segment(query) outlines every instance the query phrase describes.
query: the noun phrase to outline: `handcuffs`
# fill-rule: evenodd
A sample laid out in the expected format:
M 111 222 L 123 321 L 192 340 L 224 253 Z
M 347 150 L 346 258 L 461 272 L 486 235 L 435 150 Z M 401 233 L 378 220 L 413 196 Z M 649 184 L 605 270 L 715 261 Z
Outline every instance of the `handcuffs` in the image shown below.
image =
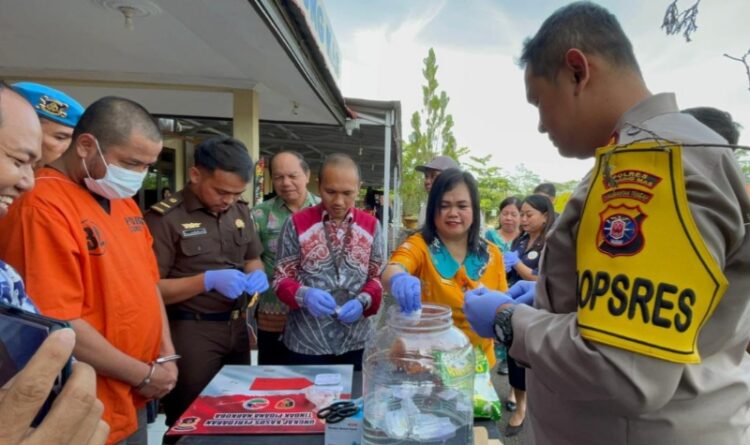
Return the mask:
M 172 361 L 176 361 L 182 357 L 178 354 L 173 354 L 171 355 L 159 357 L 152 362 L 151 363 L 150 369 L 148 374 L 135 388 L 136 391 L 140 391 L 142 389 L 146 386 L 150 384 L 157 365 L 160 365 Z

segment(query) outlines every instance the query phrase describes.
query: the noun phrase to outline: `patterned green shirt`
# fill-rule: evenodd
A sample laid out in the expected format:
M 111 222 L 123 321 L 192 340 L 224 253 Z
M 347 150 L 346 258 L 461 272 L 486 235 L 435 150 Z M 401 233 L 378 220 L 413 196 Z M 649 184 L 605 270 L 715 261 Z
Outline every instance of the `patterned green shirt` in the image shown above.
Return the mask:
M 261 240 L 264 250 L 261 256 L 269 282 L 273 281 L 273 276 L 277 250 L 277 242 L 284 224 L 292 212 L 281 198 L 277 196 L 255 206 L 252 211 L 255 222 L 255 228 Z M 288 313 L 288 307 L 277 298 L 271 287 L 261 295 L 258 311 L 263 313 L 284 314 Z M 308 191 L 305 201 L 301 209 L 316 205 L 321 199 Z

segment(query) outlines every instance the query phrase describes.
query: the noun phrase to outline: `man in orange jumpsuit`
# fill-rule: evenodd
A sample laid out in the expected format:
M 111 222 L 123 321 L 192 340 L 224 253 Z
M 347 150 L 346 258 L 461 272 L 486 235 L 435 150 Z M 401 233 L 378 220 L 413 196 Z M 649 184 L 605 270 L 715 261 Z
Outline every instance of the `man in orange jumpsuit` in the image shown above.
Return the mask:
M 159 275 L 151 248 L 152 239 L 138 206 L 130 197 L 139 189 L 150 165 L 156 161 L 162 147 L 161 136 L 154 121 L 143 107 L 126 99 L 107 97 L 96 102 L 87 109 L 75 129 L 71 146 L 62 157 L 36 172 L 36 187 L 11 206 L 8 216 L 0 222 L 0 255 L 26 279 L 27 290 L 43 314 L 69 321 L 76 333 L 75 357 L 93 366 L 97 373 L 97 395 L 104 404 L 104 419 L 111 427 L 108 444 L 122 443 L 129 445 L 146 443 L 144 402 L 167 394 L 176 383 L 177 371 L 174 361 L 157 360 L 174 354 L 157 285 Z

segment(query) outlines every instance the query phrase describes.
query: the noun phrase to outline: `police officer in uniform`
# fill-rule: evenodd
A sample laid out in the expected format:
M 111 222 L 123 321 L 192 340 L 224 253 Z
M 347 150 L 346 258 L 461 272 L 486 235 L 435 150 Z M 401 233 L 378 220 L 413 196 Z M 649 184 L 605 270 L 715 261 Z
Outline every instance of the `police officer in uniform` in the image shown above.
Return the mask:
M 42 167 L 52 162 L 58 158 L 67 150 L 71 143 L 74 128 L 84 112 L 84 107 L 74 99 L 62 91 L 40 84 L 32 82 L 20 82 L 13 85 L 13 89 L 27 99 L 33 106 L 39 118 L 43 130 L 42 149 L 42 156 L 36 167 Z
M 539 130 L 547 133 L 563 157 L 596 158 L 593 169 L 579 185 L 546 240 L 533 307 L 514 303 L 507 295 L 482 290 L 466 293 L 464 310 L 473 328 L 484 337 L 494 337 L 509 346 L 509 355 L 528 368 L 527 382 L 533 443 L 561 445 L 730 445 L 750 443 L 750 356 L 744 351 L 750 339 L 750 200 L 745 189 L 744 178 L 726 140 L 678 108 L 674 93 L 652 94 L 646 86 L 631 45 L 613 14 L 590 2 L 576 2 L 558 9 L 525 44 L 520 60 L 525 67 L 527 100 L 539 110 Z
M 180 377 L 174 390 L 163 400 L 168 425 L 172 425 L 224 364 L 250 364 L 250 343 L 246 322 L 246 312 L 253 295 L 269 288 L 261 259 L 262 248 L 247 203 L 239 198 L 252 178 L 253 163 L 244 144 L 232 137 L 207 139 L 196 147 L 193 166 L 189 171 L 189 184 L 182 190 L 154 205 L 145 217 L 152 234 L 161 277 L 159 285 L 166 307 L 176 351 L 183 357 L 179 362 Z

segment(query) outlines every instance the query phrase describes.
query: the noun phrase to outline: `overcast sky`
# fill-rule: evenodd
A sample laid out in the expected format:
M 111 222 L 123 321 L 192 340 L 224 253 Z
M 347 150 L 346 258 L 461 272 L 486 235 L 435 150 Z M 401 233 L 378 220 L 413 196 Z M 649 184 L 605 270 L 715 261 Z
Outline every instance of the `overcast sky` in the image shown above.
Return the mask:
M 386 100 L 401 100 L 404 139 L 408 138 L 410 115 L 421 107 L 422 64 L 430 46 L 435 49 L 439 66 L 438 81 L 451 99 L 448 110 L 455 118 L 455 134 L 459 146 L 469 146 L 473 155 L 493 154 L 493 163 L 511 172 L 521 163 L 545 179 L 559 182 L 581 178 L 593 162 L 561 158 L 545 136 L 537 133 L 537 111 L 526 102 L 522 71 L 515 63 L 525 38 L 534 34 L 545 18 L 558 7 L 569 2 L 546 0 L 383 0 L 373 1 L 325 0 L 325 5 L 342 52 L 342 71 L 339 83 L 344 96 Z M 676 92 L 679 107 L 712 106 L 729 111 L 745 128 L 739 143 L 750 145 L 750 92 L 743 65 L 722 56 L 724 52 L 741 57 L 750 47 L 750 0 L 705 0 L 700 5 L 697 31 L 689 44 L 680 36 L 667 36 L 660 28 L 664 13 L 671 0 L 600 1 L 616 15 L 633 44 L 647 84 L 652 92 Z M 680 10 L 691 6 L 695 0 L 678 0 Z

